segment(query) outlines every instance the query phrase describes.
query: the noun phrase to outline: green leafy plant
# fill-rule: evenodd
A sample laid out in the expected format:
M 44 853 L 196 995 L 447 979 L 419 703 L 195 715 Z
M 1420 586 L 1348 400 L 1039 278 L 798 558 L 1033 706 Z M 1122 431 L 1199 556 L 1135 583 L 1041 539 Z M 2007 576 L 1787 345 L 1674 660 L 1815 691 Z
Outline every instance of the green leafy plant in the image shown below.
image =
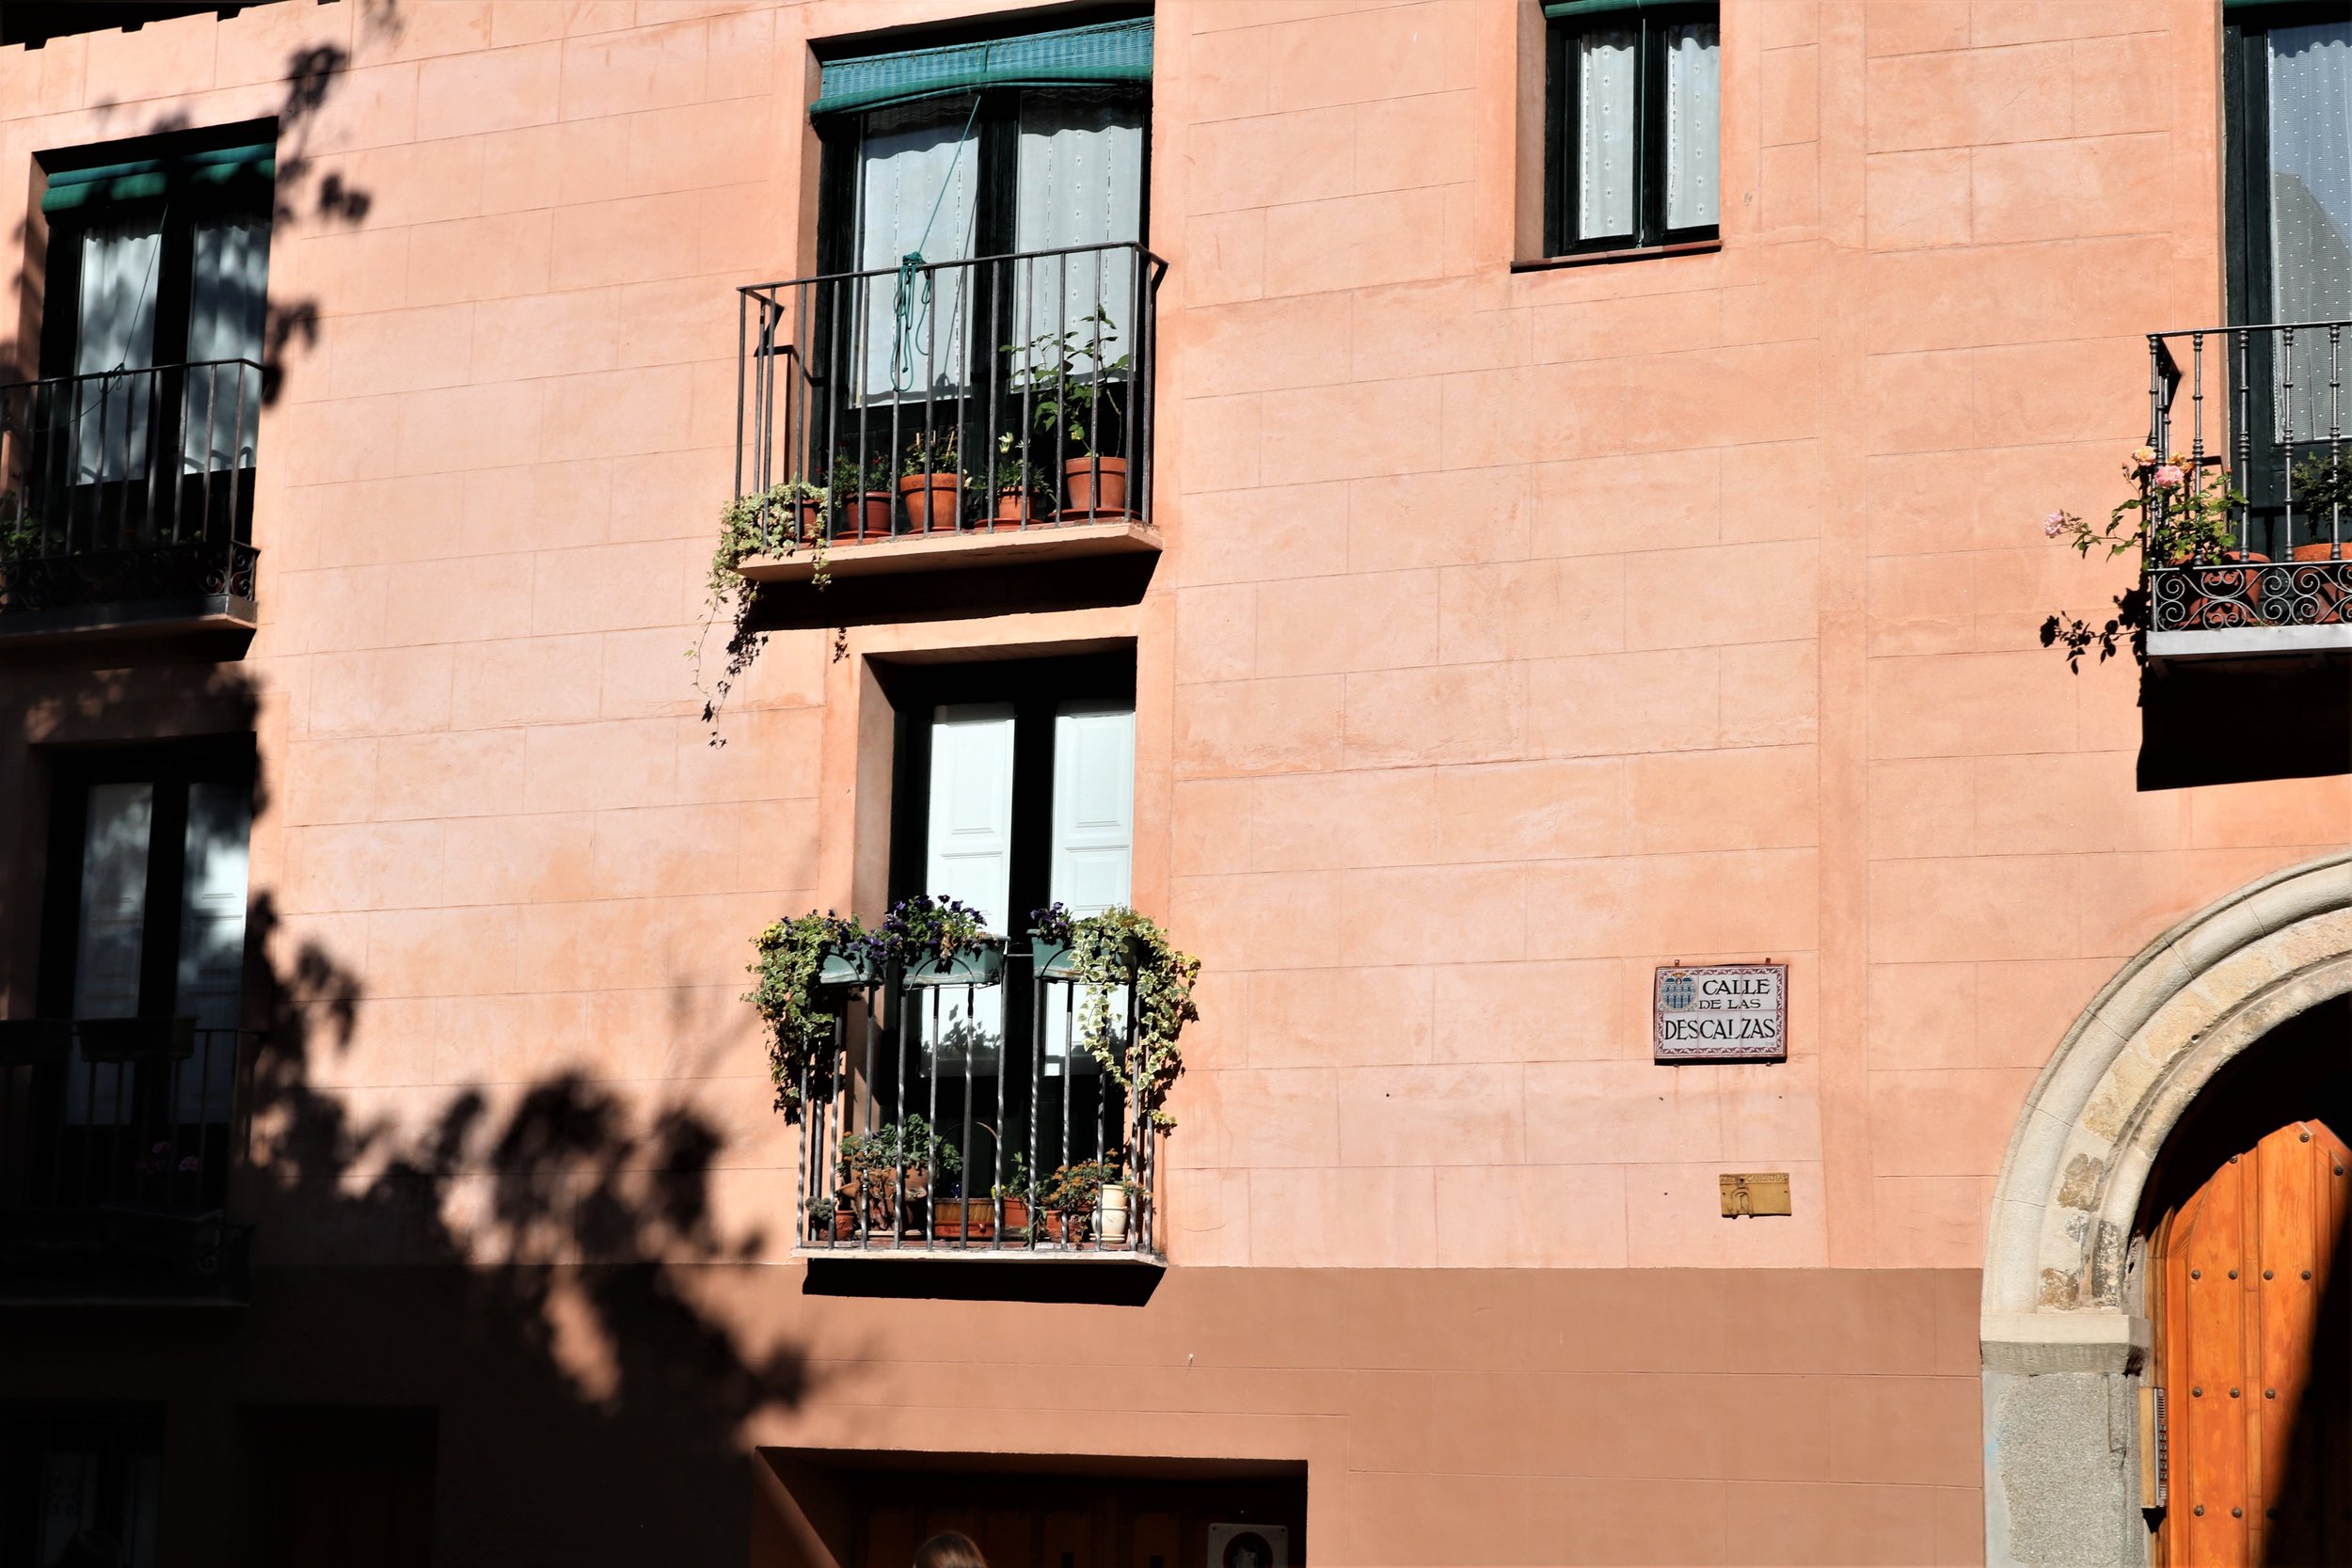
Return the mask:
M 836 515 L 855 515 L 853 508 L 864 495 L 893 491 L 898 467 L 888 451 L 875 451 L 861 459 L 855 448 L 837 448 L 827 467 L 826 489 Z
M 1039 428 L 1053 432 L 1084 457 L 1093 458 L 1104 436 L 1104 409 L 1111 420 L 1120 418 L 1125 380 L 1133 366 L 1130 352 L 1110 359 L 1104 356 L 1104 340 L 1117 334 L 1118 325 L 1100 304 L 1063 331 L 1043 333 L 1023 345 L 1007 344 L 1004 351 L 1021 355 L 1029 362 L 1024 384 L 1034 393 L 1033 415 Z
M 916 894 L 896 902 L 873 935 L 879 951 L 903 965 L 953 958 L 958 952 L 993 939 L 983 927 L 977 911 L 951 896 Z
M 830 1096 L 834 1022 L 841 1005 L 838 988 L 821 986 L 819 979 L 828 954 L 870 955 L 874 944 L 855 919 L 826 912 L 771 922 L 754 939 L 755 955 L 748 969 L 755 984 L 741 999 L 753 1006 L 767 1027 L 769 1054 L 775 1089 L 774 1108 L 794 1123 L 804 1114 L 803 1084 L 820 1101 Z
M 2233 547 L 2233 515 L 2247 503 L 2227 469 L 2180 454 L 2166 457 L 2144 445 L 2127 458 L 2122 471 L 2136 490 L 2114 507 L 2105 527 L 2095 527 L 2062 508 L 2046 515 L 2042 525 L 2046 537 L 2066 542 L 2086 558 L 2103 547 L 2108 560 L 2137 551 L 2143 567 L 2201 565 L 2224 561 Z M 2041 628 L 2043 645 L 2063 647 L 2073 667 L 2095 645 L 2102 661 L 2118 654 L 2127 639 L 2137 657 L 2143 656 L 2150 601 L 2145 588 L 2136 588 L 2116 598 L 2117 615 L 2097 627 L 2079 617 L 2053 613 Z
M 2292 467 L 2291 484 L 2298 514 L 2323 519 L 2341 510 L 2352 523 L 2352 457 L 2338 453 L 2312 456 Z
M 832 505 L 826 489 L 799 481 L 785 481 L 755 494 L 735 498 L 722 510 L 720 533 L 707 572 L 705 615 L 701 635 L 688 653 L 694 665 L 694 685 L 705 697 L 704 722 L 714 723 L 733 685 L 755 662 L 764 636 L 751 628 L 752 585 L 740 576 L 740 563 L 750 556 L 779 551 L 787 557 L 805 546 L 811 552 L 813 585 L 820 590 L 830 584 L 828 541 Z M 711 630 L 723 616 L 732 622 L 722 676 L 710 686 L 703 684 L 703 657 Z M 814 527 L 806 525 L 805 504 L 818 508 Z
M 1029 1169 L 1025 1153 L 1016 1150 L 1011 1154 L 1006 1180 L 992 1185 L 991 1196 L 995 1198 L 1026 1197 L 1035 1184 Z
M 1009 430 L 998 436 L 996 455 L 992 464 L 992 488 L 996 497 L 1023 497 L 1034 499 L 1050 496 L 1051 491 L 1030 455 L 1027 443 Z
M 935 1170 L 943 1175 L 960 1175 L 962 1169 L 961 1151 L 941 1137 L 920 1114 L 908 1116 L 901 1123 L 886 1123 L 866 1132 L 842 1135 L 835 1155 L 844 1196 L 886 1196 L 895 1183 L 903 1191 L 909 1178 Z
M 1104 1160 L 1060 1164 L 1045 1182 L 1041 1201 L 1046 1210 L 1067 1215 L 1090 1213 L 1097 1206 L 1103 1187 L 1119 1180 L 1122 1160 L 1116 1150 L 1107 1152 Z
M 1170 1131 L 1177 1125 L 1165 1108 L 1166 1094 L 1183 1070 L 1180 1039 L 1184 1025 L 1200 1017 L 1192 992 L 1201 966 L 1199 959 L 1177 949 L 1158 924 L 1130 908 L 1115 907 L 1094 915 L 1073 919 L 1058 902 L 1033 912 L 1030 925 L 1039 937 L 1070 946 L 1069 975 L 1080 990 L 1080 1043 L 1147 1113 L 1155 1127 Z M 1113 1019 L 1113 997 L 1131 984 L 1135 994 L 1135 1037 L 1127 1039 L 1123 1019 Z
M 961 476 L 960 459 L 961 427 L 951 425 L 945 430 L 917 431 L 908 445 L 900 462 L 899 471 L 902 476 L 914 477 L 937 473 Z

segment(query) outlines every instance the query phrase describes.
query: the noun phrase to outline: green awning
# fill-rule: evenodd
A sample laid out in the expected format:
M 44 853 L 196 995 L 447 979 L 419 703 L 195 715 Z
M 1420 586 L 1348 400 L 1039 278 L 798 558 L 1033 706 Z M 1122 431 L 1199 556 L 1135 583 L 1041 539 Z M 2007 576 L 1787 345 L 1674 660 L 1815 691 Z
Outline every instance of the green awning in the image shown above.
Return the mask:
M 823 63 L 820 95 L 810 112 L 823 114 L 873 108 L 968 92 L 984 87 L 1041 86 L 1150 80 L 1153 24 L 1149 17 L 987 41 L 860 56 Z
M 96 204 L 127 201 L 165 195 L 175 190 L 225 185 L 243 180 L 270 181 L 275 177 L 275 144 L 263 144 L 52 172 L 40 204 L 44 214 L 54 214 Z

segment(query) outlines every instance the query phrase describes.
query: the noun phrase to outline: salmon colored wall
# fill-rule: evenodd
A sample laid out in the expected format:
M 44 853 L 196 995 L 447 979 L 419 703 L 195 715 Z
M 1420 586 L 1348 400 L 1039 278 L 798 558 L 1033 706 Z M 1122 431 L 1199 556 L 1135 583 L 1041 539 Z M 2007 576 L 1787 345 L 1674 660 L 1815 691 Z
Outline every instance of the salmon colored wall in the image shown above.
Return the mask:
M 1207 964 L 1169 1154 L 1180 1265 L 1977 1267 L 1990 1184 L 2026 1087 L 2073 1016 L 2123 957 L 2199 903 L 2352 834 L 2346 778 L 2142 794 L 2129 664 L 2069 671 L 2035 636 L 2047 611 L 2101 608 L 2125 580 L 2042 540 L 2045 510 L 2103 511 L 2144 421 L 2143 332 L 2217 317 L 2216 8 L 2209 3 L 1725 0 L 1721 252 L 1518 273 L 1528 0 L 1168 0 L 1157 28 L 1152 245 L 1163 254 L 1163 563 L 1139 608 L 1071 616 L 850 628 L 842 662 L 821 631 L 777 635 L 709 745 L 683 652 L 699 636 L 700 575 L 731 479 L 737 285 L 789 275 L 807 251 L 809 40 L 984 10 L 963 2 L 285 4 L 0 52 L 0 228 L 18 232 L 40 150 L 278 111 L 298 50 L 348 51 L 321 108 L 286 131 L 273 302 L 308 309 L 261 434 L 262 632 L 221 680 L 257 692 L 265 793 L 254 854 L 281 974 L 308 949 L 358 989 L 350 1037 L 307 1063 L 358 1131 L 345 1183 L 377 1174 L 459 1094 L 480 1091 L 492 1127 L 532 1081 L 561 1069 L 721 1130 L 712 1187 L 720 1228 L 781 1238 L 791 1150 L 739 991 L 746 939 L 766 919 L 855 893 L 868 655 L 1133 635 L 1140 669 L 1138 894 Z M 1651 1066 L 1645 1000 L 1655 963 L 1770 957 L 1792 964 L 1794 1057 L 1784 1067 Z M 159 675 L 0 674 L 25 735 L 140 733 Z M 379 1236 L 307 1224 L 290 1198 L 261 1229 L 275 1259 L 399 1257 Z M 413 1198 L 462 1225 L 492 1203 L 494 1154 L 477 1138 Z M 1795 1217 L 1727 1224 L 1715 1212 L 1721 1170 L 1790 1171 Z M 367 195 L 363 216 L 322 214 L 328 182 Z M 24 908 L 32 861 L 18 852 L 0 895 Z M 0 807 L 35 786 L 12 746 Z M 21 951 L 8 1006 L 30 1008 Z

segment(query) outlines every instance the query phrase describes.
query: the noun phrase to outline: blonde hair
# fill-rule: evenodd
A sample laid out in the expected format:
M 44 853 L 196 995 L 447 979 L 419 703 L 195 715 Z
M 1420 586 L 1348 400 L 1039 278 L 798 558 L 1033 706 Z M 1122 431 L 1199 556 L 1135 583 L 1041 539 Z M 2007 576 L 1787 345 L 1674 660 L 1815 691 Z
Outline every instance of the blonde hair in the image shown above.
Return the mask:
M 962 1533 L 951 1530 L 936 1534 L 927 1540 L 915 1550 L 913 1568 L 989 1568 L 976 1543 Z

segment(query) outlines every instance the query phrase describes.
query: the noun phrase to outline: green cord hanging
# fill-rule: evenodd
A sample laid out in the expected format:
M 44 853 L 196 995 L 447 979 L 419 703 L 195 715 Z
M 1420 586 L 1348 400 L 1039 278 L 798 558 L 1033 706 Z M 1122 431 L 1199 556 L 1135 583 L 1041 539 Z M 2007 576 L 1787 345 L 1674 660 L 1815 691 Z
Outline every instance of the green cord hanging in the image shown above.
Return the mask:
M 903 378 L 911 375 L 915 336 L 929 330 L 934 293 L 934 277 L 925 270 L 927 263 L 921 248 L 927 241 L 953 182 L 980 104 L 980 93 L 975 92 L 973 105 L 930 214 L 915 247 L 903 254 L 899 261 L 894 302 L 895 336 L 891 360 L 891 387 L 894 396 L 903 396 L 910 388 Z M 920 305 L 914 300 L 919 277 Z

